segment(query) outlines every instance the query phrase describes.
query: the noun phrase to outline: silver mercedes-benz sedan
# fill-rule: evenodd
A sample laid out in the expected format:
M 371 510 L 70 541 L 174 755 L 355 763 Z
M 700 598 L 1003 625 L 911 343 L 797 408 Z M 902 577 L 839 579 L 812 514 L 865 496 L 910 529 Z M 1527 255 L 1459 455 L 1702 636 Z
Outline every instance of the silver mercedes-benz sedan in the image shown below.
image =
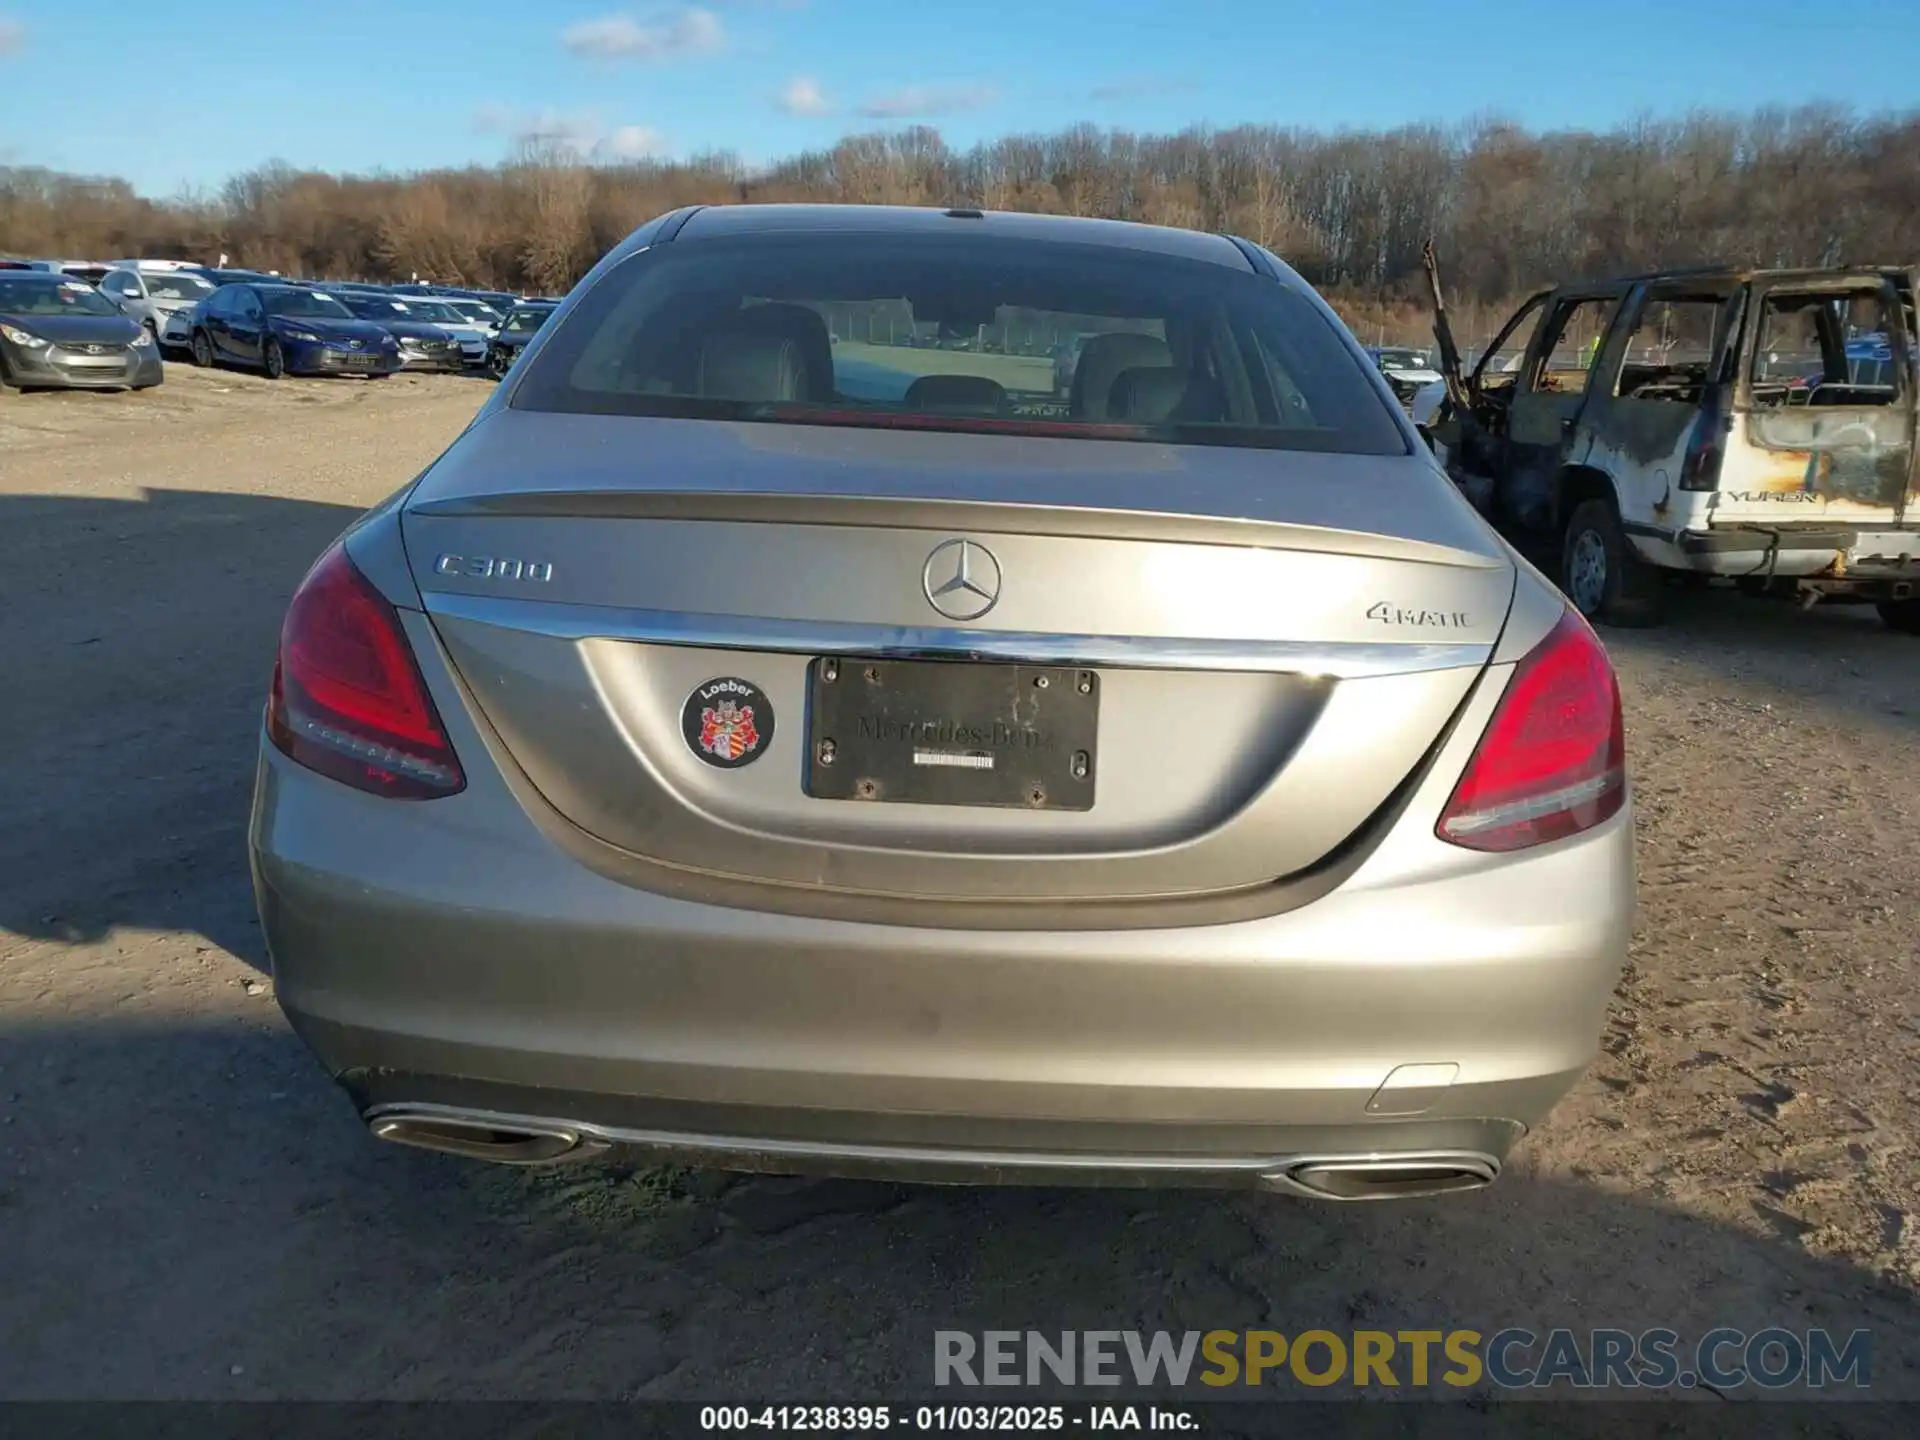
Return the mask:
M 449 450 L 318 559 L 289 607 L 265 718 L 250 850 L 279 1002 L 378 1137 L 504 1162 L 556 1162 L 623 1146 L 721 1168 L 880 1174 L 934 1180 L 1238 1185 L 1356 1200 L 1479 1187 L 1589 1063 L 1630 932 L 1634 876 L 1618 685 L 1596 636 L 1452 489 L 1361 348 L 1300 277 L 1252 243 L 1158 227 L 962 210 L 742 206 L 680 210 L 644 226 L 594 268 Z M 1063 393 L 1051 357 L 1064 336 L 1089 335 Z

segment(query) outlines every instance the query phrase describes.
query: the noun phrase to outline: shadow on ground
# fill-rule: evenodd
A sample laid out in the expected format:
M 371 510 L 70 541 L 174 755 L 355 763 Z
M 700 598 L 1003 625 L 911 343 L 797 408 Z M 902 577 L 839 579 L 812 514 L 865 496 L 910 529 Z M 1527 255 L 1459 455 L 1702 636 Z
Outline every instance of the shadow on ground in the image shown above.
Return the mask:
M 0 796 L 0 928 L 45 939 L 91 940 L 118 926 L 193 930 L 248 962 L 264 965 L 247 884 L 243 844 L 258 721 L 284 605 L 309 564 L 360 511 L 357 507 L 230 493 L 151 491 L 141 500 L 0 496 L 0 674 L 7 676 L 0 735 L 9 779 Z
M 630 1162 L 512 1172 L 372 1142 L 263 999 L 256 1008 L 182 1024 L 5 1025 L 6 1170 L 0 1238 L 0 1396 L 691 1398 L 881 1396 L 927 1392 L 936 1329 L 1330 1329 L 1674 1328 L 1689 1346 L 1713 1327 L 1871 1330 L 1871 1395 L 1920 1397 L 1920 1312 L 1865 1273 L 1624 1195 L 1512 1174 L 1488 1192 L 1436 1201 L 1339 1207 L 1248 1194 L 929 1188 L 651 1170 Z

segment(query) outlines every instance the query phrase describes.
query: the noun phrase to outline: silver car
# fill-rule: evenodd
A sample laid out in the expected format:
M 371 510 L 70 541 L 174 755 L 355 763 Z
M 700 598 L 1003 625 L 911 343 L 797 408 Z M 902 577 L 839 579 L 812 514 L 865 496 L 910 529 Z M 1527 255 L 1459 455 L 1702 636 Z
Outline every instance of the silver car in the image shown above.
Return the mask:
M 454 339 L 459 344 L 463 361 L 468 366 L 478 367 L 485 362 L 493 332 L 487 329 L 446 300 L 431 296 L 406 295 L 389 297 L 390 302 L 401 309 L 404 318 L 430 324 Z
M 0 385 L 18 388 L 144 390 L 163 382 L 163 365 L 150 335 L 85 282 L 57 272 L 0 270 Z
M 265 718 L 249 846 L 279 1002 L 377 1137 L 496 1161 L 551 1163 L 623 1146 L 727 1168 L 877 1174 L 940 1180 L 1244 1186 L 1349 1200 L 1478 1188 L 1589 1064 L 1629 936 L 1635 879 L 1618 685 L 1595 634 L 1455 493 L 1356 342 L 1302 279 L 1257 245 L 1160 227 L 971 211 L 731 206 L 678 211 L 636 231 L 583 280 L 452 447 L 318 559 L 289 607 Z M 830 341 L 827 315 L 851 335 L 1019 336 L 1029 353 Z M 1069 394 L 1054 391 L 1051 345 L 1086 332 Z M 839 368 L 857 366 L 862 399 L 842 395 Z
M 217 288 L 210 281 L 190 271 L 172 268 L 147 268 L 136 263 L 120 265 L 106 273 L 98 288 L 128 316 L 144 326 L 160 346 L 186 349 L 191 341 L 191 314 L 198 303 Z

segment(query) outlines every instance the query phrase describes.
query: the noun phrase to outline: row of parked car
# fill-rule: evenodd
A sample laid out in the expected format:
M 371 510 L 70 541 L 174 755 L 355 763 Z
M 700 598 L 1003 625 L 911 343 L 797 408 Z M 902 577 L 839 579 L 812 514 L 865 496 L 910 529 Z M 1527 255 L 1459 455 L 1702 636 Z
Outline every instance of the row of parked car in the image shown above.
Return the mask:
M 164 353 L 185 354 L 197 365 L 256 369 L 267 375 L 354 375 L 379 379 L 402 370 L 484 371 L 499 378 L 559 303 L 557 299 L 427 285 L 299 280 L 260 271 L 204 266 L 168 260 L 126 260 L 103 263 L 0 259 L 0 384 L 23 388 L 145 389 L 162 382 Z

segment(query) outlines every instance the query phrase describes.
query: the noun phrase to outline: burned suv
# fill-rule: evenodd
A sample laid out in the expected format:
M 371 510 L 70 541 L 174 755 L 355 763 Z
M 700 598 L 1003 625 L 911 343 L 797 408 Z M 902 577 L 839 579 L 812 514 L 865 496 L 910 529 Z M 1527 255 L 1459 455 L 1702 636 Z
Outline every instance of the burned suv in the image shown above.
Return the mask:
M 1528 299 L 1464 378 L 1434 282 L 1447 400 L 1431 415 L 1417 402 L 1413 411 L 1462 490 L 1515 540 L 1557 557 L 1560 584 L 1584 615 L 1615 624 L 1653 624 L 1673 576 L 1732 577 L 1748 590 L 1875 602 L 1889 626 L 1920 634 L 1920 474 L 1916 468 L 1915 272 L 1880 267 L 1841 270 L 1668 272 L 1553 288 Z

